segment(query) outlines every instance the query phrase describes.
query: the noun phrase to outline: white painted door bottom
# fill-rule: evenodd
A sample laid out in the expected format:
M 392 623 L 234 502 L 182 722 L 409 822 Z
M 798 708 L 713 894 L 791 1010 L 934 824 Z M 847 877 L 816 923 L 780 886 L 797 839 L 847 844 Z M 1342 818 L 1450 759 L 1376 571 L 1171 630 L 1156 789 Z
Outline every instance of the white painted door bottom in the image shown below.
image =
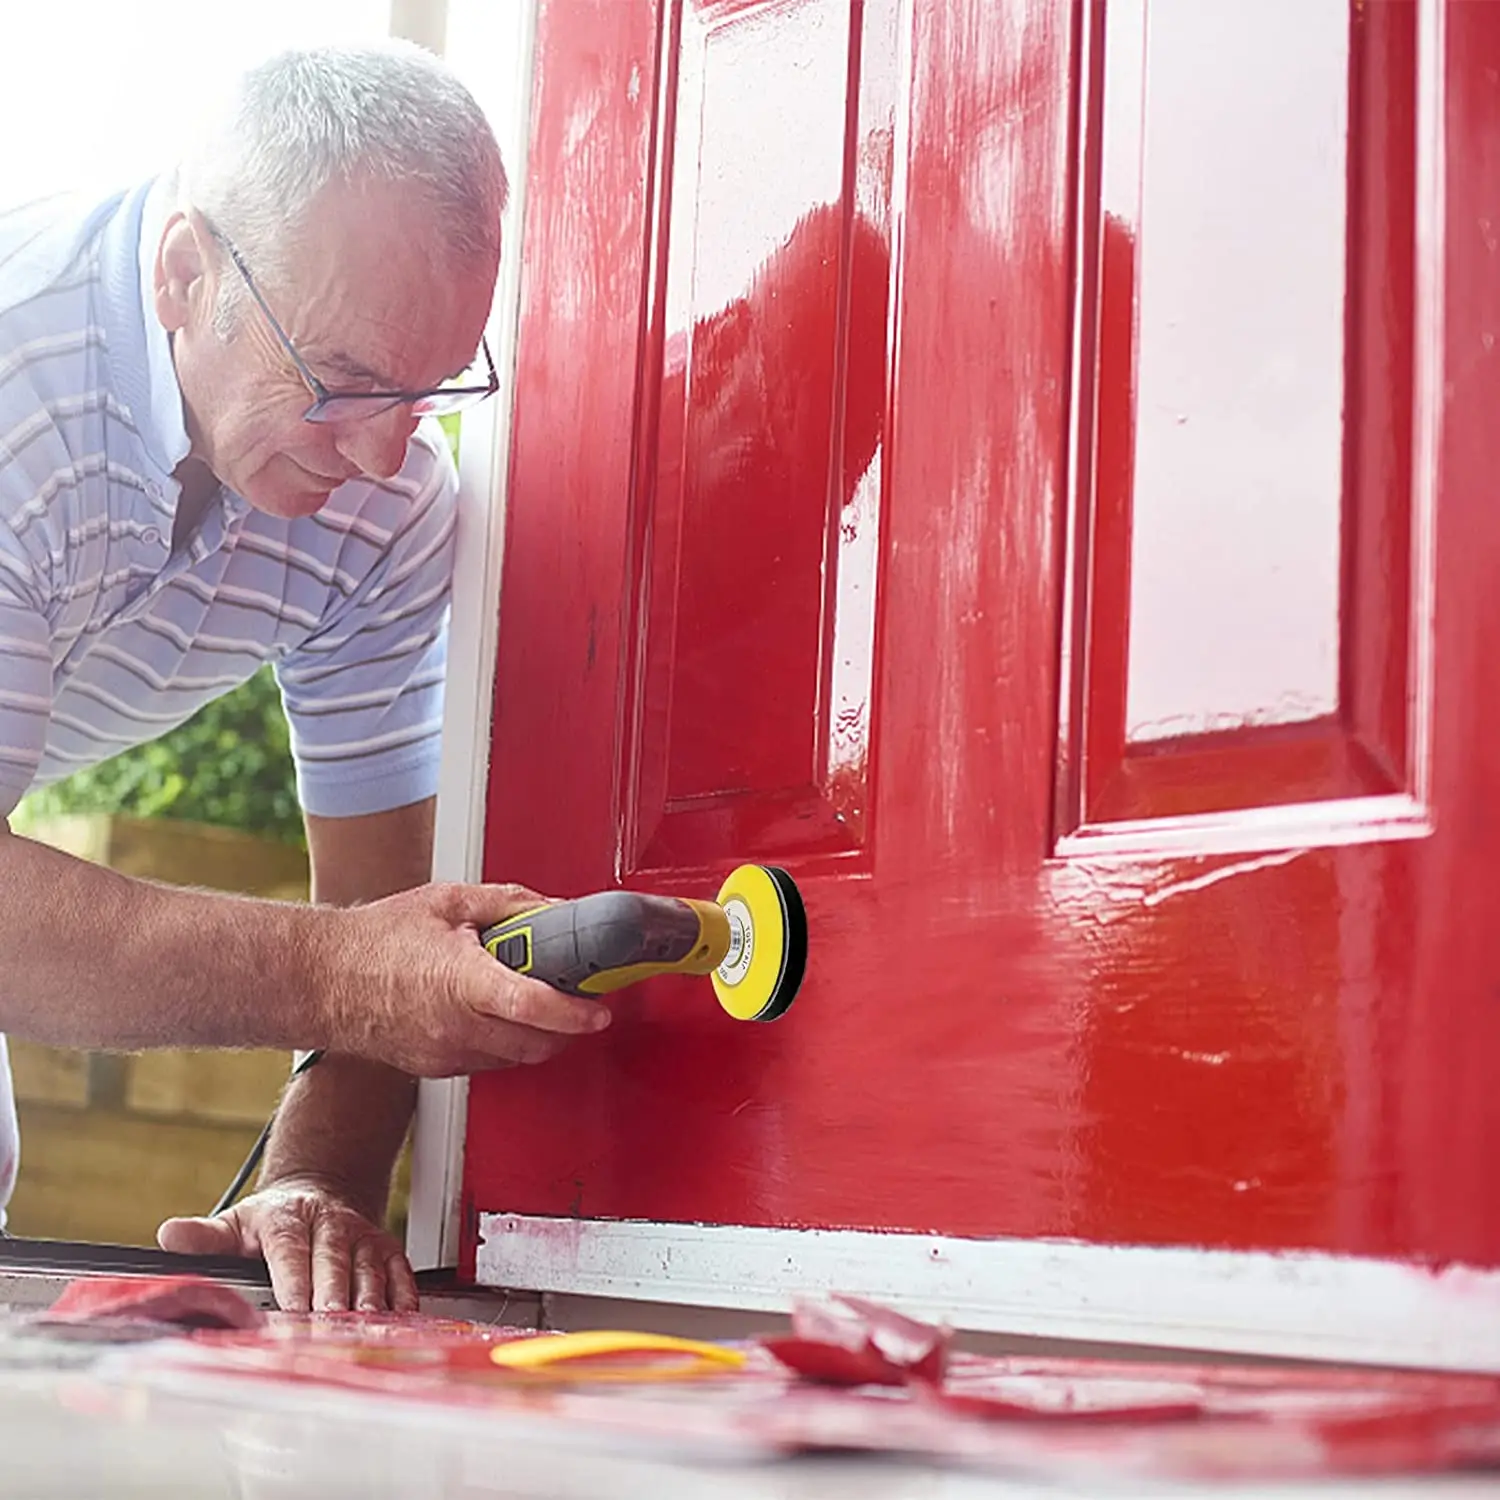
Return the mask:
M 1500 1373 L 1500 1271 L 1453 1266 L 1434 1271 L 1403 1263 L 1310 1253 L 1239 1252 L 1012 1239 L 981 1240 L 910 1234 L 561 1219 L 492 1213 L 481 1215 L 476 1278 L 482 1286 L 783 1313 L 797 1296 L 835 1291 L 863 1295 L 957 1329 L 1151 1347 Z

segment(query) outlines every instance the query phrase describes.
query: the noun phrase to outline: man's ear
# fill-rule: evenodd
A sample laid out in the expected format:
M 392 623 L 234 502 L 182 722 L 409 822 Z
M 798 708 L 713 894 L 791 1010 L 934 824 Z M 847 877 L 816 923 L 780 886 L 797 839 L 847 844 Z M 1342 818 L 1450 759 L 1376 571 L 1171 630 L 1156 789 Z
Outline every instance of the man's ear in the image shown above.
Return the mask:
M 207 286 L 206 278 L 207 268 L 200 237 L 195 226 L 187 215 L 179 211 L 172 214 L 165 225 L 157 251 L 153 273 L 155 307 L 159 320 L 168 333 L 175 333 L 188 325 L 195 309 L 203 304 Z

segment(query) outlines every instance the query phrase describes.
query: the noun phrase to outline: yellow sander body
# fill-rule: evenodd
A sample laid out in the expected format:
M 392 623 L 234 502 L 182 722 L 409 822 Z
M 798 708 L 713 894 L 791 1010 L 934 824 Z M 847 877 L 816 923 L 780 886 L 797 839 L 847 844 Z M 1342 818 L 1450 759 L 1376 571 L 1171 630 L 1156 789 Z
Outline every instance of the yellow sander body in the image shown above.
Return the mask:
M 807 957 L 807 925 L 801 896 L 786 870 L 748 863 L 731 872 L 713 902 L 616 890 L 531 909 L 481 932 L 481 943 L 498 961 L 573 994 L 597 996 L 667 972 L 709 976 L 722 1009 L 738 1020 L 770 1021 L 786 1013 L 800 985 Z

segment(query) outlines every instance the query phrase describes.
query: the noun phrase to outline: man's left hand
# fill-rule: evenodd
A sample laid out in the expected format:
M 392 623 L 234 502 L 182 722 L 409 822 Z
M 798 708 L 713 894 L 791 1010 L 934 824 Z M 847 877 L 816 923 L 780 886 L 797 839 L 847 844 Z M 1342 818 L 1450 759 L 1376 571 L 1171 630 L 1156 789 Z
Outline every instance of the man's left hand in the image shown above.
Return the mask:
M 398 1241 L 353 1205 L 337 1185 L 309 1176 L 285 1178 L 263 1187 L 215 1218 L 170 1218 L 158 1229 L 158 1242 L 164 1250 L 198 1255 L 265 1256 L 278 1306 L 285 1310 L 415 1311 L 419 1303 L 413 1271 Z

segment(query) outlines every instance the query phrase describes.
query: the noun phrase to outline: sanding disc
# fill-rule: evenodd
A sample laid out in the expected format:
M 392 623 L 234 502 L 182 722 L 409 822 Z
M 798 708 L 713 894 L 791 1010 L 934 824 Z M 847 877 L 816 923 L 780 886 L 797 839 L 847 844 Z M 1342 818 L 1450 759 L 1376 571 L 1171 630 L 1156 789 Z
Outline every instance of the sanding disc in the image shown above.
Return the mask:
M 784 869 L 746 864 L 733 871 L 719 891 L 717 901 L 730 921 L 731 943 L 727 956 L 712 975 L 713 987 L 723 1009 L 738 1020 L 776 1020 L 790 1006 L 803 977 L 807 955 L 807 927 L 804 907 L 794 882 Z

